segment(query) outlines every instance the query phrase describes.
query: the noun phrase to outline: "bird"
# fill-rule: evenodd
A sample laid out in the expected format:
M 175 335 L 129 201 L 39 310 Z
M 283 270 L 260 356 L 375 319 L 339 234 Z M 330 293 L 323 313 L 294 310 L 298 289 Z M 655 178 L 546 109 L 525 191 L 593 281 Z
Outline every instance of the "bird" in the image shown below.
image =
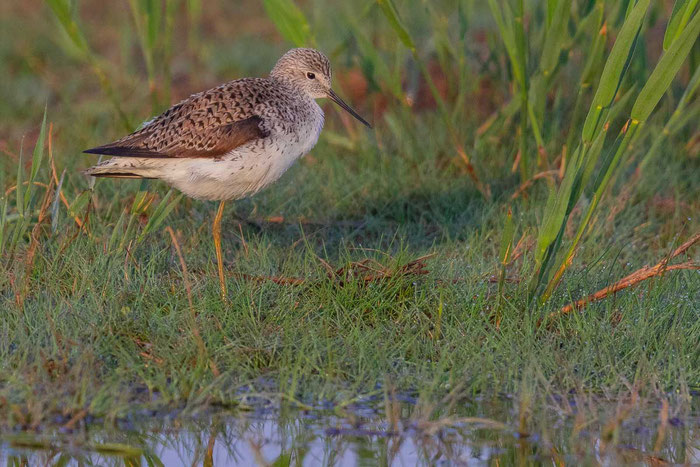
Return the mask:
M 85 170 L 84 174 L 95 177 L 159 179 L 194 199 L 220 201 L 212 228 L 220 287 L 223 298 L 227 295 L 221 247 L 221 224 L 225 202 L 249 197 L 278 180 L 294 162 L 311 150 L 317 142 L 324 124 L 324 113 L 315 99 L 329 98 L 367 127 L 372 126 L 332 90 L 331 83 L 332 73 L 329 59 L 320 51 L 309 48 L 296 48 L 288 51 L 278 60 L 267 77 L 261 78 L 252 77 L 233 80 L 208 90 L 191 95 L 145 123 L 134 132 L 111 143 L 85 150 L 84 153 L 112 157 Z

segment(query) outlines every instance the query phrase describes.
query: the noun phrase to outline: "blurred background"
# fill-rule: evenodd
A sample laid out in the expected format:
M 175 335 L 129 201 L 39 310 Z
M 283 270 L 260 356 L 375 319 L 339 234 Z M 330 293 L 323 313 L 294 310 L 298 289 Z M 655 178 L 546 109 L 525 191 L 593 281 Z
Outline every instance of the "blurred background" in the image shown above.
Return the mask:
M 388 2 L 402 23 L 398 31 L 384 13 L 383 2 L 345 2 L 301 0 L 296 5 L 290 1 L 123 0 L 110 2 L 63 0 L 30 0 L 0 4 L 0 119 L 0 147 L 14 154 L 23 136 L 34 141 L 45 105 L 54 124 L 54 141 L 58 158 L 71 166 L 77 150 L 116 137 L 188 95 L 238 77 L 265 76 L 278 57 L 293 45 L 317 46 L 331 57 L 339 90 L 377 124 L 377 143 L 398 144 L 395 140 L 428 126 L 432 139 L 447 138 L 441 163 L 464 173 L 465 152 L 482 178 L 500 178 L 508 174 L 517 154 L 512 151 L 518 126 L 517 107 L 510 104 L 518 90 L 501 34 L 487 2 L 469 0 Z M 574 108 L 583 83 L 582 107 L 586 110 L 604 61 L 602 51 L 593 50 L 595 34 L 605 35 L 607 49 L 629 10 L 630 2 L 579 1 L 572 4 L 566 32 L 556 43 L 551 76 L 546 84 L 535 83 L 553 9 L 548 1 L 525 2 L 527 41 L 525 70 L 542 95 L 534 105 L 541 127 L 531 137 L 529 152 L 544 152 L 547 156 L 538 167 L 552 166 L 566 142 L 572 144 Z M 652 2 L 636 52 L 621 90 L 643 83 L 662 52 L 663 35 L 674 5 L 671 0 Z M 355 146 L 358 129 L 331 109 L 325 140 L 342 148 Z M 697 47 L 670 93 L 679 96 L 697 63 Z M 684 133 L 689 156 L 698 155 L 697 134 Z M 673 108 L 674 100 L 670 95 L 656 120 L 662 125 Z M 595 11 L 600 7 L 606 11 L 599 17 Z M 80 155 L 80 166 L 88 162 Z

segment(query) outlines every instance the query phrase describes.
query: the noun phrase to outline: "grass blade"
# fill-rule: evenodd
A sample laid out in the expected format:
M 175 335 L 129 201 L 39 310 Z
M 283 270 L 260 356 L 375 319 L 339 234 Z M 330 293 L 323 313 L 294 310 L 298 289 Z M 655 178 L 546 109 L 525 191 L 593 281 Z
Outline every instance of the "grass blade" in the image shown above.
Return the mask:
M 506 221 L 504 227 L 499 250 L 500 267 L 500 271 L 498 287 L 498 296 L 499 306 L 497 306 L 497 311 L 500 315 L 500 305 L 503 299 L 503 289 L 505 282 L 507 270 L 506 269 L 512 255 L 512 251 L 514 231 L 514 225 L 512 211 L 510 207 L 509 207 L 506 214 Z
M 170 200 L 173 194 L 172 188 L 163 198 L 154 211 L 143 230 L 139 236 L 137 242 L 142 242 L 147 235 L 157 229 L 182 199 L 183 195 L 181 194 L 176 197 L 171 201 Z
M 309 46 L 315 44 L 308 21 L 302 12 L 293 0 L 263 0 L 263 4 L 268 16 L 275 25 L 277 29 L 284 38 L 298 47 Z
M 641 161 L 639 167 L 642 172 L 650 161 L 658 152 L 669 136 L 674 134 L 686 125 L 689 121 L 695 121 L 700 110 L 700 105 L 696 105 L 694 109 L 686 111 L 689 100 L 692 99 L 700 84 L 700 66 L 697 66 L 675 110 L 659 135 L 654 141 L 651 147 Z
M 51 223 L 52 233 L 55 233 L 57 231 L 58 223 L 58 218 L 60 195 L 65 175 L 67 170 L 64 169 L 62 173 L 58 184 L 57 185 L 55 192 L 51 210 Z
M 570 14 L 571 2 L 562 0 L 557 4 L 553 14 L 551 25 L 547 32 L 546 38 L 542 50 L 539 67 L 541 72 L 545 77 L 549 77 L 553 72 L 559 58 L 567 33 L 566 28 Z
M 409 33 L 402 23 L 392 0 L 376 0 L 382 12 L 389 22 L 390 25 L 399 39 L 410 51 L 415 52 L 416 48 L 414 43 Z
M 5 228 L 7 224 L 7 218 L 8 198 L 3 196 L 2 201 L 2 208 L 0 212 L 0 255 L 4 250 Z
M 536 264 L 541 264 L 548 249 L 558 236 L 565 221 L 571 193 L 577 174 L 577 164 L 575 161 L 581 157 L 581 147 L 573 155 L 572 161 L 567 166 L 565 175 L 558 190 L 552 188 L 550 192 L 542 222 L 538 235 L 538 239 L 536 251 Z
M 24 199 L 24 195 L 23 191 L 24 189 L 23 182 L 24 184 L 23 161 L 23 139 L 20 148 L 16 181 L 16 208 L 20 217 L 24 217 L 25 207 Z
M 107 250 L 110 252 L 114 250 L 117 246 L 119 242 L 120 238 L 124 232 L 124 226 L 126 219 L 127 210 L 123 209 L 113 229 L 109 240 L 107 244 L 108 246 Z
M 92 193 L 88 190 L 81 193 L 73 200 L 69 206 L 68 210 L 72 218 L 73 217 L 81 217 L 82 212 L 87 205 L 90 199 Z
M 679 36 L 686 26 L 699 1 L 697 0 L 676 0 L 664 37 L 663 44 L 664 51 L 668 49 L 671 45 Z
M 24 194 L 24 210 L 30 209 L 30 202 L 33 191 L 34 183 L 35 182 L 40 168 L 44 158 L 44 151 L 46 131 L 47 109 L 45 108 L 38 138 L 34 148 L 32 159 L 32 164 L 27 188 Z
M 646 121 L 651 113 L 667 90 L 676 74 L 677 74 L 695 43 L 700 33 L 700 14 L 696 14 L 688 25 L 663 55 L 640 93 L 631 111 L 631 118 L 640 122 Z
M 611 105 L 621 83 L 630 60 L 636 40 L 649 5 L 649 0 L 639 0 L 625 21 L 619 33 L 603 70 L 598 87 L 583 127 L 583 139 L 585 143 L 590 143 L 594 138 L 603 120 L 602 115 L 603 111 Z
M 517 47 L 513 24 L 514 21 L 512 12 L 507 3 L 503 3 L 503 8 L 494 0 L 489 0 L 489 6 L 500 33 L 510 60 L 514 78 L 518 83 L 522 83 L 524 78 L 523 69 L 524 71 L 524 64 L 520 63 L 520 58 Z
M 86 40 L 74 17 L 74 10 L 71 5 L 67 0 L 45 0 L 45 2 L 51 9 L 66 33 L 78 50 L 85 55 L 89 55 L 89 48 Z
M 600 200 L 607 187 L 609 181 L 618 166 L 622 156 L 626 151 L 639 129 L 639 124 L 630 120 L 623 131 L 624 135 L 621 142 L 617 146 L 610 161 L 605 163 L 603 168 L 599 173 L 594 185 L 594 193 L 587 210 L 580 223 L 575 236 L 566 254 L 562 260 L 553 276 L 549 281 L 541 297 L 542 304 L 548 300 L 561 279 L 566 269 L 570 266 L 577 247 L 585 231 L 588 226 L 593 214 L 596 210 Z

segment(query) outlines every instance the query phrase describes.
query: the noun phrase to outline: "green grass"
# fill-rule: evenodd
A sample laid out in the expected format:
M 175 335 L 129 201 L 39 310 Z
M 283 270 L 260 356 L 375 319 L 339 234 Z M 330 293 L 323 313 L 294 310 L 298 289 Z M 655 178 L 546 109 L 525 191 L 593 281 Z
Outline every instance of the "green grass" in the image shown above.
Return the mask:
M 612 177 L 594 202 L 582 186 L 565 215 L 552 224 L 561 252 L 575 247 L 575 257 L 546 301 L 531 301 L 532 283 L 540 265 L 536 245 L 547 215 L 546 197 L 561 187 L 558 178 L 541 178 L 512 201 L 523 180 L 511 171 L 516 152 L 530 148 L 524 179 L 539 171 L 558 170 L 563 143 L 578 141 L 593 94 L 569 83 L 590 82 L 593 92 L 611 46 L 588 67 L 585 52 L 599 30 L 597 12 L 576 1 L 561 46 L 572 58 L 559 57 L 554 82 L 532 77 L 534 102 L 512 96 L 513 86 L 508 58 L 489 8 L 464 0 L 457 15 L 446 1 L 410 9 L 407 2 L 369 2 L 362 12 L 339 6 L 337 17 L 326 17 L 320 1 L 303 4 L 310 30 L 297 40 L 312 40 L 331 54 L 341 91 L 355 96 L 363 114 L 374 115 L 375 132 L 342 124 L 335 109 L 326 105 L 328 121 L 319 145 L 274 186 L 227 209 L 223 227 L 229 301 L 221 301 L 210 231 L 215 205 L 174 197 L 163 184 L 101 179 L 94 186 L 77 171 L 95 160 L 78 152 L 121 135 L 125 125 L 146 119 L 170 93 L 176 99 L 234 77 L 265 73 L 288 44 L 277 42 L 274 27 L 261 5 L 251 9 L 254 18 L 229 22 L 243 7 L 223 5 L 202 13 L 212 32 L 174 34 L 175 47 L 156 42 L 147 28 L 158 28 L 139 16 L 142 4 L 134 0 L 130 11 L 105 4 L 95 9 L 113 19 L 105 25 L 95 11 L 80 3 L 78 27 L 90 48 L 78 50 L 42 3 L 0 7 L 0 73 L 8 77 L 0 86 L 1 192 L 15 186 L 18 176 L 50 186 L 24 185 L 4 198 L 0 263 L 0 429 L 50 422 L 52 414 L 87 411 L 110 417 L 122 416 L 136 407 L 238 405 L 244 387 L 273 387 L 277 396 L 311 405 L 323 399 L 339 403 L 381 387 L 414 392 L 434 401 L 455 390 L 458 397 L 474 395 L 588 393 L 602 397 L 638 391 L 655 400 L 697 391 L 700 385 L 700 277 L 696 271 L 673 271 L 540 327 L 539 320 L 569 303 L 607 286 L 645 264 L 655 264 L 700 228 L 697 130 L 675 118 L 672 131 L 662 132 L 697 66 L 697 47 L 638 137 L 633 139 L 613 172 L 600 162 L 589 176 Z M 644 23 L 637 49 L 617 96 L 642 88 L 658 60 L 660 43 L 669 12 L 655 5 Z M 360 275 L 329 279 L 327 271 L 370 259 L 392 277 L 366 284 Z M 397 275 L 401 267 L 427 254 L 428 275 Z M 623 23 L 626 11 L 598 2 L 615 34 Z M 547 37 L 537 28 L 547 15 L 539 7 L 528 32 L 533 50 Z M 51 154 L 44 152 L 39 127 L 45 106 L 51 129 Z M 243 275 L 302 278 L 302 286 L 245 279 Z M 50 184 L 52 160 L 70 208 L 54 199 L 59 190 Z M 177 24 L 189 24 L 193 7 L 167 10 Z M 367 82 L 367 92 L 358 91 L 341 76 L 349 71 Z M 635 99 L 620 104 L 625 113 L 609 122 L 619 132 Z M 503 268 L 501 261 L 522 237 L 521 255 Z M 166 226 L 173 229 L 187 266 L 186 276 Z M 539 74 L 547 67 L 518 65 L 520 72 Z M 513 234 L 503 233 L 509 207 L 513 217 Z M 684 98 L 686 112 L 697 112 L 698 102 Z M 433 39 L 431 48 L 406 47 Z M 482 42 L 466 38 L 483 30 Z M 518 110 L 539 124 L 519 120 Z M 546 159 L 538 163 L 538 139 Z M 32 166 L 28 154 L 39 140 Z M 684 256 L 697 261 L 697 248 Z M 652 144 L 666 137 L 662 150 Z M 475 170 L 470 178 L 465 156 Z M 477 131 L 493 115 L 490 127 Z

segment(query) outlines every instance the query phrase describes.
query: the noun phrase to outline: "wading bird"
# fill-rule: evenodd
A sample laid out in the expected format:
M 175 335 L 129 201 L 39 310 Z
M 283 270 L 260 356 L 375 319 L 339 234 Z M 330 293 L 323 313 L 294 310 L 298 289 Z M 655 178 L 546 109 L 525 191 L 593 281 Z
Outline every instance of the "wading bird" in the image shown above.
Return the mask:
M 331 89 L 331 69 L 329 61 L 324 54 L 313 49 L 297 48 L 289 51 L 280 58 L 267 78 L 242 78 L 191 96 L 146 123 L 137 131 L 114 142 L 84 151 L 85 153 L 116 156 L 86 170 L 85 174 L 96 177 L 161 179 L 191 198 L 220 201 L 212 227 L 221 292 L 225 298 L 226 293 L 221 246 L 221 223 L 225 201 L 251 196 L 275 181 L 299 158 L 310 151 L 316 143 L 324 123 L 324 113 L 314 99 L 329 98 L 365 125 L 372 127 Z

